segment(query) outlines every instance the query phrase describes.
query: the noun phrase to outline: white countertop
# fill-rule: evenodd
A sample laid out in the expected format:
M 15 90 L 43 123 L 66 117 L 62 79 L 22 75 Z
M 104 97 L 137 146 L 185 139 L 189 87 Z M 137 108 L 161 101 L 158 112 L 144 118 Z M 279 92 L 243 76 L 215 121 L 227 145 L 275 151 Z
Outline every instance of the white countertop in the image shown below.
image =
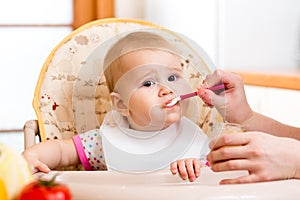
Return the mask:
M 168 170 L 164 171 L 159 171 L 154 173 L 134 174 L 130 174 L 108 171 L 69 171 L 61 172 L 53 171 L 48 174 L 36 174 L 35 177 L 44 176 L 44 178 L 50 177 L 54 174 L 59 173 L 56 181 L 67 185 L 71 190 L 74 200 L 97 200 L 120 199 L 124 200 L 128 199 L 133 200 L 147 199 L 151 200 L 158 199 L 170 199 L 174 200 L 179 199 L 211 200 L 214 199 L 254 199 L 256 200 L 261 199 L 265 200 L 272 199 L 279 199 L 277 200 L 287 199 L 291 200 L 300 198 L 300 180 L 291 179 L 287 180 L 246 184 L 222 185 L 218 184 L 221 179 L 239 177 L 248 173 L 244 171 L 239 171 L 215 173 L 208 168 L 202 168 L 200 177 L 195 182 L 183 181 L 176 175 L 172 175 Z

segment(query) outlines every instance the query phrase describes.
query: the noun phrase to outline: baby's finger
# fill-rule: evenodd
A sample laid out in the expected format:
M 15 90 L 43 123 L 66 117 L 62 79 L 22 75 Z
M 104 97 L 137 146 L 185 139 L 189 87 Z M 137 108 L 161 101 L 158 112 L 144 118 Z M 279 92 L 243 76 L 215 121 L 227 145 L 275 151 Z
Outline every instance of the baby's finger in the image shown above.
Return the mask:
M 42 172 L 47 173 L 51 171 L 48 166 L 41 162 L 39 162 L 35 165 L 35 169 L 37 169 L 37 170 Z
M 194 172 L 197 179 L 200 175 L 200 169 L 202 164 L 201 164 L 200 160 L 196 159 L 194 159 L 193 162 L 194 168 Z
M 187 159 L 186 163 L 185 163 L 188 176 L 189 179 L 192 183 L 196 178 L 196 177 L 194 169 L 194 164 L 192 159 L 188 160 Z
M 179 162 L 178 160 L 178 167 L 179 173 L 182 179 L 184 180 L 188 179 L 188 173 L 186 167 L 185 162 L 184 160 L 180 160 Z
M 174 175 L 178 173 L 178 169 L 177 160 L 176 162 L 172 162 L 170 165 L 170 169 L 172 174 L 174 174 Z

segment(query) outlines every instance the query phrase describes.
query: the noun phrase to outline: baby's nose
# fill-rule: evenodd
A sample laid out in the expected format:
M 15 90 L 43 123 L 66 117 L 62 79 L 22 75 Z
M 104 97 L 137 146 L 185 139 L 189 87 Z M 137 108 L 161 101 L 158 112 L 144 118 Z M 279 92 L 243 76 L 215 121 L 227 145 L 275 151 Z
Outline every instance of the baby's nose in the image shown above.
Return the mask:
M 161 86 L 159 91 L 159 95 L 162 96 L 174 93 L 172 91 L 172 90 L 164 86 Z

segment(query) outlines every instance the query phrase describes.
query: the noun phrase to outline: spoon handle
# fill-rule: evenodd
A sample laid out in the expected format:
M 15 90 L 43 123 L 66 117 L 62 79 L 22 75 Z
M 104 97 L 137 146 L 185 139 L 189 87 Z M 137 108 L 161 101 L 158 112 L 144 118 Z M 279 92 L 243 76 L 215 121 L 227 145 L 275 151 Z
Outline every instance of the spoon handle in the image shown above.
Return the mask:
M 184 99 L 192 97 L 197 96 L 198 93 L 197 92 L 193 92 L 191 93 L 180 95 L 180 100 L 184 100 Z
M 225 89 L 225 85 L 223 84 L 218 84 L 220 85 L 216 85 L 208 88 L 206 88 L 212 91 L 217 91 Z M 180 100 L 183 100 L 188 98 L 193 97 L 198 95 L 197 91 L 195 92 L 189 93 L 181 95 L 180 96 Z

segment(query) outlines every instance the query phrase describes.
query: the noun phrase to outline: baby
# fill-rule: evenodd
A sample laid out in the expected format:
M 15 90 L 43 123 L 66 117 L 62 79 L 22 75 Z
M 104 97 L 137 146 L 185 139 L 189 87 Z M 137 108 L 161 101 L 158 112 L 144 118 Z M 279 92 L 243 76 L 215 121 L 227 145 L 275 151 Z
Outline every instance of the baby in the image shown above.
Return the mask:
M 60 140 L 47 140 L 24 150 L 23 155 L 35 172 L 39 171 L 46 172 L 58 167 L 78 164 L 82 164 L 86 170 L 115 170 L 129 172 L 144 172 L 168 168 L 171 163 L 171 170 L 174 174 L 178 172 L 185 180 L 186 172 L 186 164 L 193 168 L 194 176 L 188 176 L 192 182 L 200 173 L 200 166 L 205 163 L 206 155 L 209 151 L 207 137 L 197 125 L 183 115 L 190 101 L 186 100 L 171 107 L 164 106 L 177 95 L 192 91 L 188 83 L 183 77 L 181 58 L 174 52 L 174 48 L 163 38 L 151 32 L 143 31 L 130 33 L 116 42 L 107 54 L 104 63 L 105 68 L 104 72 L 112 104 L 114 109 L 107 114 L 100 128 L 76 135 L 72 139 Z

